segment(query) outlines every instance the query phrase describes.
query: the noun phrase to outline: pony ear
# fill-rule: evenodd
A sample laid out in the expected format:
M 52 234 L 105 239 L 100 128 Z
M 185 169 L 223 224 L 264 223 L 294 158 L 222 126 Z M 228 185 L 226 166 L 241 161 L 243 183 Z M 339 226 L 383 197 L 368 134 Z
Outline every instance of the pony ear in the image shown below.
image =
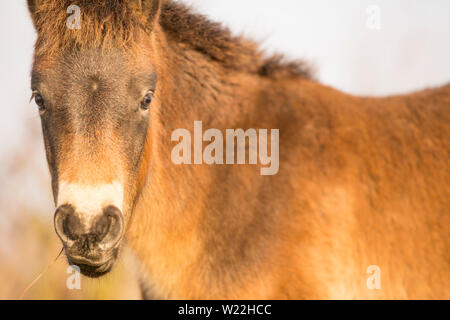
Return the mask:
M 43 0 L 27 0 L 28 8 L 29 11 L 34 25 L 35 25 L 36 28 L 36 23 L 38 16 L 39 9 L 40 9 L 43 2 Z
M 141 11 L 141 12 L 146 18 L 148 23 L 153 26 L 155 22 L 158 18 L 160 13 L 161 5 L 162 0 L 134 0 Z

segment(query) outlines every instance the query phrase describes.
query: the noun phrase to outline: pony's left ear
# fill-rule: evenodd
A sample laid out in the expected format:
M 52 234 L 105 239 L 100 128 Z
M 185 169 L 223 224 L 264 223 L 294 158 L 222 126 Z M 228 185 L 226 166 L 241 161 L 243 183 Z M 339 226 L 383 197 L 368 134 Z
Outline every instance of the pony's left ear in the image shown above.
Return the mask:
M 157 20 L 158 20 L 161 8 L 161 4 L 163 0 L 134 0 L 138 7 L 146 18 L 148 23 L 149 23 L 152 27 Z
M 34 25 L 36 28 L 36 22 L 38 18 L 38 14 L 40 9 L 43 2 L 43 0 L 27 0 L 28 9 L 30 13 Z

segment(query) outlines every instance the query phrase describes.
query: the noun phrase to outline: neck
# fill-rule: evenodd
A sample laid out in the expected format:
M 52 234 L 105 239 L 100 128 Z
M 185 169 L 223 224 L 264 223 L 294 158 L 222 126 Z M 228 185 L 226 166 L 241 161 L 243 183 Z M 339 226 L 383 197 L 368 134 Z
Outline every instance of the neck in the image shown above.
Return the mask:
M 232 71 L 218 62 L 213 61 L 207 56 L 180 43 L 159 29 L 154 37 L 163 61 L 159 66 L 158 75 L 159 81 L 150 123 L 148 138 L 143 166 L 148 166 L 148 174 L 132 214 L 132 220 L 127 232 L 129 245 L 144 265 L 145 273 L 155 275 L 165 283 L 176 281 L 177 275 L 189 273 L 187 265 L 189 261 L 197 261 L 201 255 L 201 244 L 197 233 L 197 229 L 205 212 L 202 204 L 207 195 L 203 190 L 207 190 L 215 181 L 214 175 L 204 172 L 213 169 L 194 166 L 177 166 L 171 162 L 171 152 L 174 144 L 171 140 L 171 135 L 174 130 L 183 128 L 193 132 L 194 121 L 201 120 L 204 128 L 239 128 L 245 126 L 242 115 L 250 114 L 251 104 L 244 104 L 237 102 L 245 95 L 251 94 L 251 86 L 239 84 L 244 76 L 254 83 L 254 77 L 241 72 Z M 167 265 L 157 263 L 157 261 L 167 261 L 175 269 L 169 270 Z
M 225 297 L 224 289 L 216 285 L 218 292 L 202 292 L 203 288 L 192 288 L 192 279 L 201 278 L 202 274 L 198 266 L 202 261 L 211 268 L 232 259 L 235 252 L 223 253 L 225 239 L 234 228 L 241 229 L 240 225 L 233 225 L 244 219 L 249 219 L 248 223 L 252 225 L 253 213 L 249 211 L 247 217 L 240 210 L 219 208 L 231 200 L 230 207 L 248 201 L 247 196 L 251 196 L 250 191 L 233 198 L 218 186 L 221 182 L 231 188 L 236 188 L 262 185 L 258 167 L 213 165 L 175 165 L 171 159 L 171 152 L 175 144 L 170 137 L 176 129 L 186 129 L 191 132 L 192 142 L 194 121 L 202 121 L 203 130 L 216 128 L 223 132 L 227 129 L 250 128 L 281 128 L 275 121 L 280 118 L 280 108 L 262 109 L 260 99 L 275 99 L 276 93 L 272 96 L 267 95 L 275 79 L 262 76 L 254 71 L 214 59 L 209 55 L 195 49 L 161 28 L 155 28 L 154 40 L 162 62 L 158 67 L 158 87 L 152 112 L 145 156 L 144 167 L 148 168 L 145 183 L 134 208 L 128 233 L 128 243 L 145 268 L 141 273 L 155 278 L 146 281 L 157 283 L 158 294 L 164 297 L 183 296 L 182 292 L 191 292 L 193 297 Z M 226 250 L 234 250 L 228 246 Z

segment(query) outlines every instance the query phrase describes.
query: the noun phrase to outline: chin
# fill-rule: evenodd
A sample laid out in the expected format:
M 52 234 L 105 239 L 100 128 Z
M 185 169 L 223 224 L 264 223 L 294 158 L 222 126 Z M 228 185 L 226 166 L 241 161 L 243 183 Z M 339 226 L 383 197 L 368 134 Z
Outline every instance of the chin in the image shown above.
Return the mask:
M 88 258 L 77 255 L 66 254 L 69 265 L 75 266 L 79 268 L 81 274 L 88 277 L 93 278 L 98 278 L 103 276 L 110 272 L 113 268 L 116 262 L 118 255 L 118 250 L 117 248 L 106 254 L 102 254 L 101 256 L 97 256 L 96 259 Z
M 109 273 L 112 269 L 115 263 L 115 262 L 114 258 L 100 265 L 94 265 L 81 263 L 77 263 L 68 258 L 68 261 L 70 265 L 74 265 L 78 267 L 79 267 L 81 274 L 90 278 L 98 278 L 103 276 Z

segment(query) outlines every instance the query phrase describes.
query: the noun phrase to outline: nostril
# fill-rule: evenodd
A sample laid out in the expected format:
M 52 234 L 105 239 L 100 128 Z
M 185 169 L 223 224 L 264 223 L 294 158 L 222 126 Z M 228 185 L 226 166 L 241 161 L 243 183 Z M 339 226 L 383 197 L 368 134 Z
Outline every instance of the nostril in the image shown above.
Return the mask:
M 81 222 L 78 217 L 74 214 L 71 214 L 66 216 L 65 220 L 63 222 L 63 230 L 64 234 L 68 236 L 71 240 L 76 240 L 78 239 L 81 234 L 82 236 L 83 229 L 81 223 Z
M 77 217 L 75 217 L 74 210 L 72 206 L 67 204 L 59 207 L 55 212 L 54 221 L 55 228 L 56 232 L 63 242 L 67 242 L 70 240 L 74 240 L 79 234 L 81 226 L 79 221 Z
M 104 214 L 94 223 L 94 225 L 92 229 L 92 233 L 97 237 L 98 241 L 102 241 L 108 233 L 110 229 L 112 223 L 111 218 Z
M 123 228 L 123 219 L 121 211 L 117 207 L 113 206 L 107 206 L 103 211 L 102 217 L 98 219 L 97 223 L 95 224 L 94 229 L 102 243 L 103 247 L 111 247 L 115 246 L 122 236 Z
M 121 211 L 116 206 L 109 206 L 103 209 L 102 214 L 93 219 L 89 226 L 83 223 L 80 219 L 80 214 L 76 213 L 74 207 L 70 205 L 63 205 L 56 210 L 54 220 L 56 232 L 62 241 L 64 245 L 71 247 L 75 245 L 88 248 L 88 249 L 98 245 L 102 250 L 114 247 L 121 239 L 124 227 L 123 219 Z

